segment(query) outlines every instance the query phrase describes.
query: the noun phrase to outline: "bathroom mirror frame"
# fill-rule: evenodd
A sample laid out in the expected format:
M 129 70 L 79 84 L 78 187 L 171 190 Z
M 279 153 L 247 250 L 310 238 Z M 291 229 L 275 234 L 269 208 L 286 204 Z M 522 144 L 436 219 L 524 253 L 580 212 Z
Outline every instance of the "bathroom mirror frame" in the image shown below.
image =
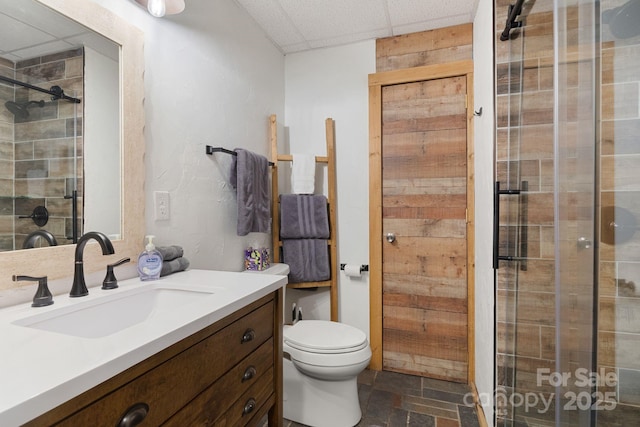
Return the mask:
M 98 245 L 87 245 L 84 256 L 85 272 L 89 273 L 104 269 L 106 265 L 118 259 L 128 257 L 135 260 L 144 239 L 145 216 L 144 211 L 144 112 L 143 108 L 144 94 L 143 78 L 144 68 L 143 45 L 144 38 L 142 31 L 94 2 L 85 0 L 34 0 L 120 45 L 120 116 L 121 168 L 119 172 L 121 185 L 121 231 L 122 239 L 113 241 L 116 254 L 103 257 Z M 0 290 L 15 288 L 30 282 L 12 282 L 12 275 L 48 276 L 49 280 L 72 277 L 74 269 L 74 255 L 76 244 L 51 247 L 46 247 L 0 253 Z M 85 232 L 102 230 L 84 230 Z

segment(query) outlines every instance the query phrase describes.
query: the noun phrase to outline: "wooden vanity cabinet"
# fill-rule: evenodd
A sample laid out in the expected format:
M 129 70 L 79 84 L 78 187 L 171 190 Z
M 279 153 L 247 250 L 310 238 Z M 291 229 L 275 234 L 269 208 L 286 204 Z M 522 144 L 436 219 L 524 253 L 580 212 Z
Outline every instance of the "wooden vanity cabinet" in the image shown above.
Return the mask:
M 278 290 L 156 354 L 88 391 L 31 421 L 28 426 L 56 425 L 63 426 L 177 426 L 233 426 L 256 425 L 268 414 L 270 426 L 282 426 L 282 315 L 282 291 Z

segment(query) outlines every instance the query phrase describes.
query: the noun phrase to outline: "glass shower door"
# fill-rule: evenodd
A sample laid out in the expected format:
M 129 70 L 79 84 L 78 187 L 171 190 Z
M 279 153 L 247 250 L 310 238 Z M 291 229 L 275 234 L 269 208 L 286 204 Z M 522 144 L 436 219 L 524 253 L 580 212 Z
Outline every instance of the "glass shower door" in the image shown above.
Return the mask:
M 555 370 L 552 376 L 540 376 L 540 380 L 555 388 L 555 413 L 556 425 L 578 426 L 590 426 L 596 403 L 597 386 L 590 380 L 596 371 L 595 349 L 597 345 L 595 326 L 597 322 L 597 284 L 595 267 L 596 241 L 595 213 L 597 177 L 596 162 L 597 95 L 596 86 L 598 48 L 596 42 L 596 3 L 577 0 L 556 0 L 554 7 L 554 64 L 555 109 L 554 114 L 554 214 L 556 322 L 555 331 Z
M 556 371 L 556 357 L 555 230 L 554 192 L 555 188 L 554 113 L 555 98 L 553 45 L 554 39 L 553 13 L 550 2 L 539 1 L 511 2 L 496 0 L 496 75 L 497 81 L 496 180 L 501 191 L 496 191 L 499 236 L 496 278 L 497 307 L 496 324 L 496 392 L 495 397 L 496 425 L 501 426 L 555 426 L 555 387 L 538 380 L 539 376 Z M 517 20 L 523 25 L 511 31 L 509 40 L 500 40 L 511 5 L 522 3 L 522 10 Z
M 510 40 L 496 42 L 497 109 L 496 178 L 504 188 L 526 191 L 498 193 L 500 258 L 496 276 L 497 299 L 496 418 L 499 426 L 593 426 L 624 427 L 638 424 L 640 413 L 640 267 L 640 55 L 640 0 L 528 0 L 523 3 L 520 28 L 512 30 Z M 508 2 L 496 1 L 497 37 L 505 21 Z

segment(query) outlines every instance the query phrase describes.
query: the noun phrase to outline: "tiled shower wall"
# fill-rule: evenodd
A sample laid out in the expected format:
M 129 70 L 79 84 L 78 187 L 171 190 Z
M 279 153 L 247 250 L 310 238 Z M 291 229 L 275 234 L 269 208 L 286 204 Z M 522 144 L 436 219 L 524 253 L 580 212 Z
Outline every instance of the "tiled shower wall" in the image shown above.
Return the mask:
M 617 208 L 616 221 L 620 225 L 615 244 L 600 243 L 598 349 L 599 367 L 617 370 L 618 385 L 615 391 L 618 401 L 616 411 L 601 411 L 598 415 L 602 425 L 634 425 L 640 417 L 640 359 L 638 351 L 640 347 L 640 228 L 640 124 L 640 36 L 624 39 L 616 39 L 609 33 L 609 27 L 605 23 L 602 27 L 601 121 L 600 138 L 600 201 L 602 208 L 601 230 L 605 241 L 611 230 L 606 211 L 611 207 Z M 601 6 L 602 12 L 620 5 L 625 1 L 603 0 Z
M 64 100 L 52 101 L 49 95 L 17 86 L 14 95 L 3 99 L 45 101 L 44 107 L 33 106 L 29 108 L 29 117 L 25 119 L 15 118 L 6 111 L 0 116 L 0 120 L 8 119 L 7 126 L 14 135 L 9 144 L 2 132 L 3 164 L 5 158 L 13 158 L 13 177 L 1 177 L 14 182 L 4 181 L 1 189 L 3 202 L 0 220 L 1 227 L 0 250 L 20 249 L 24 240 L 28 234 L 40 228 L 30 219 L 17 217 L 31 215 L 35 206 L 45 206 L 49 213 L 48 223 L 41 228 L 51 232 L 60 244 L 72 243 L 69 238 L 72 234 L 72 201 L 63 197 L 70 195 L 73 188 L 74 172 L 77 172 L 78 194 L 82 195 L 82 104 L 75 104 Z M 82 48 L 16 62 L 15 69 L 15 79 L 48 89 L 54 85 L 61 86 L 67 95 L 83 99 L 83 87 L 84 54 Z M 82 206 L 82 197 L 78 197 L 78 226 L 81 230 Z M 4 201 L 15 196 L 11 212 Z M 13 226 L 13 235 L 9 230 L 9 223 Z
M 522 181 L 528 181 L 527 258 L 524 269 L 514 262 L 501 262 L 498 272 L 498 300 L 497 339 L 498 386 L 506 386 L 505 393 L 554 392 L 550 387 L 543 391 L 537 384 L 536 368 L 555 370 L 555 280 L 553 196 L 554 179 L 553 126 L 553 17 L 549 1 L 537 1 L 526 22 L 525 35 L 508 42 L 499 41 L 499 35 L 504 28 L 509 0 L 496 0 L 496 99 L 497 103 L 496 174 L 502 188 L 520 188 Z M 601 102 L 599 129 L 596 203 L 603 207 L 614 206 L 625 209 L 636 222 L 617 232 L 623 238 L 613 245 L 601 240 L 598 246 L 598 328 L 597 351 L 598 371 L 617 373 L 618 384 L 602 391 L 612 391 L 617 401 L 615 411 L 597 411 L 600 425 L 617 426 L 632 425 L 640 416 L 640 359 L 637 352 L 640 342 L 640 231 L 631 227 L 640 225 L 640 121 L 639 103 L 640 83 L 640 37 L 617 41 L 608 34 L 607 25 L 602 25 L 601 70 L 599 90 Z M 513 225 L 518 219 L 518 196 L 502 196 L 500 254 L 517 255 L 517 229 Z M 516 409 L 516 418 L 542 425 L 554 425 L 553 406 L 545 413 Z M 566 64 L 569 80 L 568 93 L 574 96 L 578 83 L 575 65 Z M 621 5 L 625 1 L 602 1 L 602 11 Z M 502 418 L 509 420 L 515 415 L 508 406 Z M 600 227 L 604 234 L 608 223 L 602 222 Z M 570 123 L 568 133 L 575 132 Z

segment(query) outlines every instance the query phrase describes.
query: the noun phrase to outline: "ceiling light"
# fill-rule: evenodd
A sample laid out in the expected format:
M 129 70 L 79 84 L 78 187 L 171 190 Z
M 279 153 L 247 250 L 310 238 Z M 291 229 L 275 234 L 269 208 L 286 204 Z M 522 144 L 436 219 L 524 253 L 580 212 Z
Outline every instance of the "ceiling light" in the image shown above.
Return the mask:
M 149 0 L 148 3 L 147 8 L 149 13 L 153 16 L 158 17 L 162 17 L 165 15 L 166 11 L 166 5 L 165 0 Z
M 169 15 L 181 13 L 185 9 L 185 5 L 184 0 L 135 0 L 136 3 L 147 9 L 150 14 L 156 17 L 161 17 L 165 15 Z

